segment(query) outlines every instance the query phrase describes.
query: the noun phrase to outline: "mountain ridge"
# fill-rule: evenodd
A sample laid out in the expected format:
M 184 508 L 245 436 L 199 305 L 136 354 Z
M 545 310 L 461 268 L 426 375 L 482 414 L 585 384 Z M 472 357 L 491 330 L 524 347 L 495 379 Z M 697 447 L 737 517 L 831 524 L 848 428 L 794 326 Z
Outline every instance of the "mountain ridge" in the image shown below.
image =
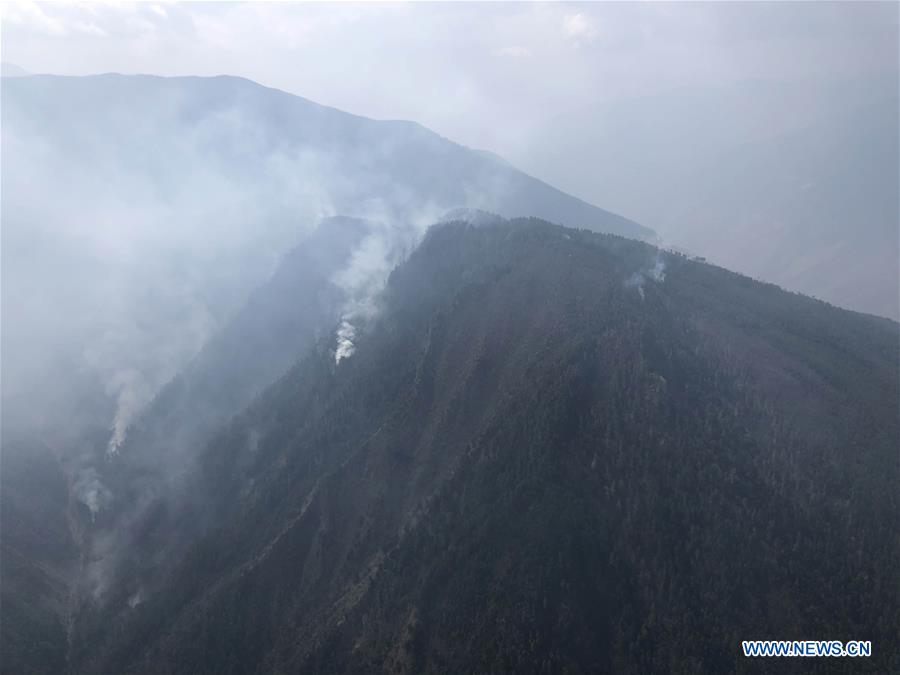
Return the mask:
M 207 76 L 124 75 L 115 73 L 103 74 L 82 76 L 33 75 L 3 84 L 11 91 L 13 87 L 29 87 L 28 82 L 55 82 L 71 87 L 78 83 L 95 84 L 111 83 L 118 86 L 130 82 L 143 82 L 170 88 L 193 84 L 208 88 L 217 83 L 223 83 L 234 91 L 220 90 L 211 92 L 210 101 L 224 96 L 223 101 L 231 101 L 228 96 L 243 90 L 279 98 L 289 107 L 299 105 L 321 114 L 333 115 L 342 121 L 350 121 L 361 126 L 409 130 L 429 143 L 438 142 L 485 159 L 528 179 L 530 184 L 543 190 L 549 189 L 553 199 L 564 197 L 573 203 L 582 212 L 582 225 L 591 225 L 590 221 L 596 221 L 596 226 L 620 233 L 629 233 L 637 237 L 654 237 L 653 231 L 625 218 L 605 211 L 578 198 L 570 196 L 538 179 L 528 176 L 494 153 L 469 148 L 450 140 L 414 121 L 374 119 L 315 102 L 307 98 L 272 87 L 265 86 L 243 77 L 229 75 Z M 531 215 L 511 213 L 507 208 L 492 208 L 489 203 L 486 210 L 495 210 L 506 216 Z M 446 209 L 466 205 L 463 203 L 448 203 Z M 537 211 L 544 212 L 548 210 L 546 206 L 540 206 Z M 566 217 L 561 217 L 572 225 L 576 224 Z M 278 111 L 278 117 L 283 117 L 284 109 Z M 357 216 L 360 214 L 348 213 L 343 209 L 345 215 Z M 597 215 L 584 217 L 589 212 Z
M 199 475 L 221 523 L 205 534 L 165 584 L 132 608 L 85 609 L 76 660 L 88 672 L 272 672 L 400 672 L 590 670 L 739 669 L 739 640 L 751 634 L 870 636 L 883 649 L 874 664 L 891 665 L 890 567 L 895 546 L 885 534 L 896 524 L 892 440 L 895 436 L 897 324 L 849 312 L 628 240 L 523 220 L 474 226 L 457 222 L 436 227 L 389 281 L 385 313 L 368 328 L 352 356 L 336 365 L 324 341 L 223 430 L 204 452 Z M 138 575 L 117 594 L 122 599 L 140 591 Z M 648 276 L 661 254 L 666 277 Z M 100 637 L 110 620 L 120 628 L 116 636 Z M 630 279 L 644 273 L 640 294 Z

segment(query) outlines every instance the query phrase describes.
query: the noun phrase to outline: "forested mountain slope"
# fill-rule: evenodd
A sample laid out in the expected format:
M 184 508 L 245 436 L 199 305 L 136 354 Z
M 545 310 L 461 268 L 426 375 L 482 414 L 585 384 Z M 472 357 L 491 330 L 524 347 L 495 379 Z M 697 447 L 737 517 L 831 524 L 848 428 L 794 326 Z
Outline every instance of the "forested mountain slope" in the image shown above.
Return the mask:
M 5 433 L 0 461 L 0 553 L 0 615 L 1 640 L 0 669 L 3 673 L 27 673 L 53 675 L 65 672 L 71 581 L 77 574 L 79 559 L 77 544 L 70 529 L 68 480 L 52 449 L 33 441 Z
M 411 258 L 391 275 L 380 315 L 367 326 L 352 356 L 335 363 L 332 339 L 322 341 L 210 442 L 188 480 L 195 500 L 174 506 L 173 519 L 203 520 L 203 530 L 162 581 L 137 563 L 106 593 L 85 600 L 77 613 L 70 662 L 75 672 L 598 672 L 722 672 L 789 668 L 792 663 L 747 663 L 740 652 L 740 639 L 872 639 L 872 660 L 824 660 L 813 667 L 872 672 L 897 670 L 897 551 L 898 324 L 843 310 L 633 241 L 526 220 L 482 225 L 451 223 L 433 228 Z
M 251 295 L 247 303 L 221 331 L 214 335 L 187 367 L 167 385 L 134 425 L 119 452 L 128 460 L 135 454 L 158 457 L 162 453 L 192 452 L 199 439 L 205 442 L 207 435 L 248 404 L 253 398 L 287 371 L 316 339 L 325 338 L 339 318 L 345 293 L 332 281 L 335 274 L 348 265 L 354 252 L 370 229 L 366 222 L 350 218 L 335 217 L 324 220 L 311 235 L 287 254 L 270 280 Z
M 494 156 L 458 145 L 412 122 L 380 121 L 359 117 L 236 77 L 170 78 L 108 74 L 88 77 L 32 76 L 2 79 L 2 281 L 4 380 L 1 396 L 5 425 L 38 446 L 42 436 L 78 436 L 58 445 L 67 454 L 86 439 L 70 429 L 105 430 L 112 445 L 119 446 L 150 402 L 243 307 L 252 291 L 266 283 L 286 253 L 305 241 L 323 219 L 342 213 L 397 228 L 383 235 L 391 250 L 414 228 L 418 234 L 449 208 L 483 208 L 505 214 L 542 216 L 552 221 L 652 239 L 651 230 L 570 196 L 519 171 Z M 257 388 L 268 384 L 289 362 L 251 374 Z M 220 396 L 234 396 L 239 387 L 224 387 Z M 83 401 L 99 401 L 87 415 Z M 291 326 L 271 325 L 274 335 Z
M 88 77 L 34 76 L 2 79 L 3 232 L 2 237 L 4 387 L 2 392 L 5 420 L 34 433 L 57 432 L 85 420 L 75 418 L 80 399 L 106 396 L 112 409 L 100 423 L 113 428 L 111 441 L 117 446 L 149 402 L 244 305 L 252 291 L 267 281 L 285 254 L 306 239 L 322 219 L 340 214 L 421 230 L 452 207 L 483 208 L 506 215 L 538 215 L 551 221 L 651 239 L 653 231 L 567 195 L 517 170 L 496 157 L 458 145 L 414 123 L 365 119 L 236 77 L 157 77 L 108 74 Z
M 170 572 L 169 561 L 177 559 L 206 520 L 179 518 L 189 506 L 198 506 L 192 513 L 203 516 L 205 495 L 193 495 L 189 477 L 199 452 L 224 424 L 296 363 L 316 340 L 328 339 L 339 316 L 346 294 L 334 281 L 335 274 L 346 266 L 371 227 L 363 221 L 349 218 L 325 219 L 311 236 L 286 255 L 273 277 L 253 293 L 245 306 L 158 395 L 131 428 L 124 444 L 111 454 L 100 444 L 84 460 L 102 492 L 93 509 L 77 483 L 73 487 L 74 517 L 85 529 L 78 595 L 98 598 L 119 588 L 120 577 L 130 575 L 136 567 L 159 582 Z
M 160 532 L 167 536 L 166 553 L 175 558 L 200 524 L 168 519 L 189 496 L 183 479 L 197 453 L 215 431 L 294 364 L 315 340 L 331 332 L 346 297 L 333 280 L 372 228 L 365 222 L 348 218 L 329 218 L 285 256 L 272 278 L 252 294 L 247 303 L 160 393 L 135 423 L 111 462 L 104 415 L 111 415 L 107 401 L 87 399 L 85 392 L 96 391 L 96 382 L 79 383 L 69 391 L 58 391 L 49 403 L 65 433 L 35 431 L 27 419 L 4 420 L 2 446 L 2 505 L 0 519 L 3 547 L 0 574 L 4 611 L 0 615 L 1 673 L 64 672 L 69 618 L 79 599 L 104 593 L 117 572 L 136 559 L 162 577 L 168 570 L 157 550 L 139 546 L 136 533 Z M 66 400 L 77 401 L 75 410 L 57 404 Z

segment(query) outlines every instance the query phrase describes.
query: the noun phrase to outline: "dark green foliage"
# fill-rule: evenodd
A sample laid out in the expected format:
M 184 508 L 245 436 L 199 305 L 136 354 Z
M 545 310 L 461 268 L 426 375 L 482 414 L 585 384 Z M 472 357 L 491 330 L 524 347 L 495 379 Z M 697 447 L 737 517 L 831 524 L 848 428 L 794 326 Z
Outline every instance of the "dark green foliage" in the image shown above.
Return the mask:
M 458 223 L 437 227 L 391 278 L 381 317 L 367 328 L 355 355 L 335 366 L 330 342 L 323 342 L 239 416 L 206 448 L 194 477 L 197 494 L 209 495 L 209 526 L 168 578 L 134 609 L 112 602 L 84 611 L 74 657 L 76 671 L 165 673 L 372 672 L 795 672 L 797 663 L 748 661 L 740 654 L 741 639 L 872 639 L 873 659 L 804 661 L 803 668 L 855 672 L 896 672 L 898 645 L 898 325 L 842 310 L 632 241 L 524 220 L 478 227 Z M 664 282 L 648 275 L 660 254 L 667 267 Z
M 66 621 L 69 598 L 68 580 L 77 566 L 77 549 L 69 529 L 66 478 L 58 460 L 46 445 L 17 436 L 5 430 L 0 468 L 0 530 L 2 545 L 0 557 L 0 672 L 12 675 L 45 673 L 51 675 L 63 672 L 66 666 Z

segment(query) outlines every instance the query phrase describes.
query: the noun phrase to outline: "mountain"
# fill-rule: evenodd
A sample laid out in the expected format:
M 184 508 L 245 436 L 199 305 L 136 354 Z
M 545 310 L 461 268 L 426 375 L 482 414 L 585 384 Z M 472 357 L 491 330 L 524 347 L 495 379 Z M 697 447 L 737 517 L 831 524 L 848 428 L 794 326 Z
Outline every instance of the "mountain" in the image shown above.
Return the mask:
M 168 571 L 158 547 L 166 548 L 166 557 L 177 557 L 178 542 L 189 540 L 203 519 L 177 520 L 170 518 L 175 505 L 189 504 L 193 496 L 183 477 L 191 473 L 198 449 L 207 444 L 216 432 L 302 357 L 314 342 L 331 336 L 347 298 L 345 292 L 333 282 L 334 273 L 348 264 L 354 252 L 371 232 L 371 225 L 352 218 L 325 219 L 313 234 L 287 254 L 270 280 L 251 294 L 245 306 L 217 333 L 177 376 L 166 385 L 131 426 L 119 447 L 99 445 L 84 457 L 78 476 L 88 474 L 97 480 L 73 485 L 73 498 L 78 504 L 73 517 L 82 522 L 86 535 L 81 543 L 87 590 L 91 594 L 105 593 L 113 578 L 134 561 L 155 556 L 152 573 L 163 577 Z M 145 550 L 135 532 L 144 538 L 151 532 L 167 540 L 154 539 L 154 549 Z M 94 499 L 98 489 L 103 499 Z
M 654 228 L 666 242 L 682 247 L 725 267 L 855 310 L 898 319 L 900 315 L 897 252 L 900 240 L 900 159 L 897 154 L 899 109 L 897 72 L 843 81 L 800 80 L 796 81 L 752 80 L 721 86 L 684 87 L 652 96 L 614 102 L 597 110 L 574 112 L 557 123 L 582 130 L 583 134 L 566 141 L 539 137 L 529 147 L 530 159 L 546 178 Z M 571 165 L 591 167 L 573 177 Z
M 0 669 L 3 673 L 45 673 L 49 675 L 65 672 L 70 611 L 71 585 L 79 570 L 79 549 L 71 531 L 68 481 L 57 456 L 48 448 L 27 438 L 16 438 L 4 432 L 3 451 L 0 455 L 0 574 L 0 646 L 2 650 Z
M 504 215 L 534 214 L 556 222 L 638 237 L 653 237 L 651 230 L 558 191 L 489 154 L 465 148 L 411 122 L 369 120 L 235 77 L 169 78 L 109 74 L 87 77 L 34 76 L 3 79 L 3 260 L 4 352 L 17 355 L 7 363 L 3 405 L 15 419 L 26 419 L 42 409 L 46 393 L 88 372 L 115 403 L 115 433 L 118 437 L 157 393 L 243 305 L 251 291 L 267 281 L 286 252 L 305 239 L 323 217 L 345 214 L 375 222 L 425 227 L 453 207 L 481 208 Z M 35 425 L 58 425 L 59 415 L 45 414 Z
M 132 448 L 143 446 L 140 452 L 158 458 L 165 453 L 176 453 L 181 445 L 188 449 L 247 405 L 256 395 L 286 372 L 305 352 L 313 341 L 324 337 L 339 319 L 345 294 L 333 281 L 333 275 L 346 266 L 371 228 L 366 222 L 350 218 L 337 217 L 324 220 L 311 235 L 287 254 L 271 278 L 251 294 L 246 304 L 222 330 L 212 337 L 198 354 L 159 394 L 136 422 L 118 452 L 125 456 L 134 455 Z M 184 438 L 172 438 L 173 432 Z
M 195 456 L 216 430 L 291 366 L 315 339 L 333 336 L 337 319 L 363 319 L 392 265 L 419 240 L 425 227 L 449 209 L 487 210 L 509 215 L 537 213 L 551 220 L 652 239 L 652 231 L 565 194 L 521 172 L 494 155 L 462 147 L 411 122 L 377 121 L 355 116 L 238 78 L 167 78 L 122 75 L 5 77 L 2 81 L 2 330 L 2 541 L 0 638 L 3 672 L 59 672 L 79 601 L 102 593 L 109 578 L 143 552 L 135 532 L 174 532 L 168 552 L 178 561 L 182 543 L 208 521 L 178 522 Z
M 897 253 L 900 248 L 900 165 L 897 154 L 900 101 L 895 98 L 856 108 L 851 112 L 799 130 L 741 146 L 698 167 L 689 178 L 706 191 L 705 195 L 682 193 L 688 197 L 673 202 L 670 217 L 683 223 L 678 241 L 725 266 L 851 308 L 897 319 L 900 315 L 900 275 Z
M 182 530 L 143 523 L 132 532 L 134 546 L 160 555 L 131 561 L 101 593 L 83 595 L 74 614 L 68 661 L 73 672 L 165 673 L 186 672 L 742 672 L 749 668 L 739 649 L 742 639 L 872 639 L 872 660 L 811 665 L 883 673 L 898 669 L 897 555 L 898 324 L 848 311 L 635 241 L 528 220 L 483 219 L 480 225 L 455 221 L 432 227 L 414 253 L 390 275 L 378 312 L 361 324 L 352 355 L 336 361 L 333 333 L 313 345 L 289 372 L 218 430 L 183 479 L 192 499 L 158 508 L 168 523 L 199 523 L 175 560 L 161 559 Z
M 897 549 L 898 324 L 847 311 L 622 236 L 653 238 L 653 232 L 531 179 L 491 153 L 466 149 L 409 122 L 366 120 L 237 78 L 3 77 L 2 381 L 0 672 L 76 673 L 255 672 L 746 671 L 738 642 L 758 637 L 872 639 L 872 660 L 819 667 L 899 671 Z M 892 205 L 881 198 L 891 175 L 881 106 L 862 103 L 839 124 L 826 114 L 817 128 L 784 123 L 776 135 L 747 132 L 745 147 L 709 147 L 678 176 L 685 186 L 704 180 L 720 202 L 704 209 L 676 189 L 668 205 L 712 224 L 726 196 L 763 241 L 781 236 L 769 223 L 784 214 L 804 224 L 805 259 L 787 246 L 770 270 L 823 275 L 864 259 L 885 233 L 864 228 L 854 243 L 822 255 L 853 217 L 881 227 Z M 798 198 L 794 178 L 813 174 L 816 211 Z M 864 209 L 833 199 L 851 184 Z M 847 166 L 829 167 L 827 157 L 851 147 Z M 623 172 L 624 165 L 610 159 L 598 171 Z
M 178 477 L 189 465 L 197 447 L 202 447 L 219 427 L 296 362 L 314 339 L 320 338 L 338 320 L 345 293 L 331 281 L 372 229 L 368 223 L 350 218 L 328 218 L 285 257 L 269 281 L 250 295 L 247 303 L 154 399 L 117 450 L 122 457 L 111 474 L 104 426 L 69 429 L 67 434 L 45 437 L 17 419 L 3 427 L 2 498 L 3 564 L 0 571 L 4 611 L 0 624 L 3 648 L 3 672 L 63 672 L 71 604 L 82 593 L 93 593 L 102 579 L 92 575 L 95 570 L 116 568 L 137 551 L 126 536 L 148 518 L 157 529 L 165 525 L 157 506 L 184 497 Z M 67 420 L 102 418 L 103 404 L 83 404 L 81 410 L 59 410 Z M 117 534 L 114 549 L 105 538 Z
M 374 120 L 353 115 L 237 77 L 163 77 L 107 74 L 87 77 L 33 76 L 2 83 L 6 109 L 3 123 L 11 136 L 35 134 L 79 162 L 96 160 L 95 170 L 106 169 L 105 161 L 127 158 L 123 165 L 150 174 L 162 192 L 172 188 L 184 169 L 176 160 L 204 159 L 222 173 L 252 183 L 264 178 L 282 179 L 279 173 L 297 171 L 290 179 L 301 196 L 310 197 L 314 188 L 327 209 L 353 215 L 371 215 L 373 208 L 395 213 L 422 208 L 411 202 L 441 210 L 465 206 L 480 208 L 506 216 L 533 214 L 560 223 L 635 237 L 653 237 L 652 230 L 583 202 L 525 174 L 493 154 L 462 147 L 413 122 Z

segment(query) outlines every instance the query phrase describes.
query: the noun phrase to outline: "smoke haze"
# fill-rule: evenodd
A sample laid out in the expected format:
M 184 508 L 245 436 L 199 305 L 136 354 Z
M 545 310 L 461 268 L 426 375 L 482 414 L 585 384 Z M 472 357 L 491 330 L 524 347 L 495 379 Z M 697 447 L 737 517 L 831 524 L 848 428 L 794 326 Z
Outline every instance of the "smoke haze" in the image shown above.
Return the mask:
M 453 508 L 464 525 L 499 493 L 516 517 L 534 502 L 553 537 L 602 502 L 605 510 L 585 538 L 601 561 L 662 589 L 684 565 L 662 560 L 648 530 L 630 526 L 697 503 L 728 525 L 685 551 L 730 542 L 739 522 L 761 533 L 789 503 L 816 558 L 817 513 L 862 524 L 858 550 L 844 551 L 844 530 L 821 549 L 841 573 L 866 559 L 856 580 L 874 578 L 891 525 L 888 460 L 896 320 L 900 317 L 899 5 L 895 3 L 18 3 L 0 6 L 2 49 L 2 286 L 2 420 L 6 526 L 17 528 L 5 552 L 32 551 L 41 588 L 61 646 L 53 672 L 117 663 L 163 613 L 172 578 L 182 617 L 153 636 L 165 650 L 201 624 L 208 655 L 243 649 L 214 623 L 248 597 L 274 597 L 273 624 L 290 612 L 316 649 L 352 626 L 370 626 L 369 613 L 353 614 L 392 547 L 424 532 L 416 550 L 445 551 Z M 337 592 L 306 614 L 307 587 L 283 595 L 268 582 L 300 567 L 309 586 Z M 440 564 L 479 579 L 510 561 L 459 535 L 487 556 Z M 404 621 L 395 662 L 415 672 L 417 618 Z M 584 487 L 585 503 L 551 496 L 550 475 Z M 736 479 L 761 498 L 729 501 Z M 744 594 L 717 578 L 716 600 Z M 821 478 L 838 496 L 803 492 Z M 847 312 L 777 289 L 771 283 L 854 311 Z M 645 609 L 623 611 L 622 636 Z M 3 631 L 33 617 L 25 593 L 21 613 Z M 749 570 L 771 580 L 771 556 Z M 872 604 L 866 587 L 850 600 Z M 846 461 L 845 447 L 869 460 Z M 243 640 L 253 630 L 230 623 Z

